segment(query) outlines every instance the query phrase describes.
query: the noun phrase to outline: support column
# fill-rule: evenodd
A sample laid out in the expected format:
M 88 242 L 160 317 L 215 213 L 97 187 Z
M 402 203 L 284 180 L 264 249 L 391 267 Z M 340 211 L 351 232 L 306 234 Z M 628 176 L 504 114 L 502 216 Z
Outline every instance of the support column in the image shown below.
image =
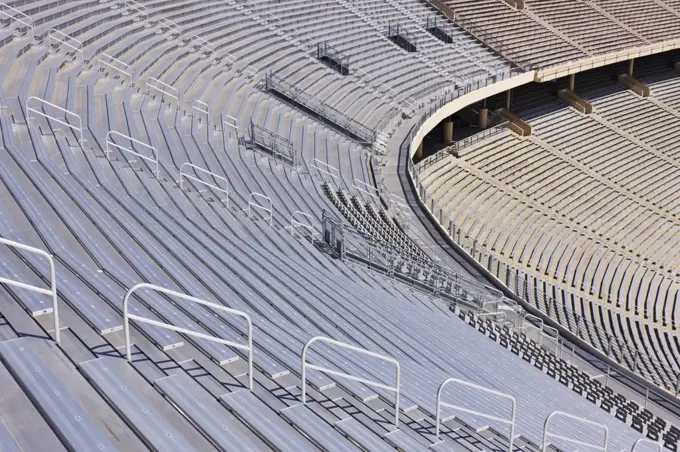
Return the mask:
M 568 89 L 573 92 L 575 91 L 575 74 L 570 74 L 568 80 Z
M 442 133 L 442 139 L 445 144 L 449 144 L 454 141 L 453 140 L 453 129 L 454 131 L 453 122 L 450 118 L 443 122 Z
M 507 90 L 506 93 L 506 108 L 507 110 L 511 110 L 511 102 L 512 90 Z
M 422 159 L 423 153 L 423 146 L 422 141 L 421 143 L 418 147 L 415 154 L 415 159 Z
M 628 75 L 633 76 L 634 70 L 634 64 L 635 60 L 634 58 L 630 60 L 629 59 L 628 70 Z
M 479 128 L 484 129 L 488 128 L 488 109 L 486 108 L 482 108 L 479 112 L 479 120 L 478 124 Z

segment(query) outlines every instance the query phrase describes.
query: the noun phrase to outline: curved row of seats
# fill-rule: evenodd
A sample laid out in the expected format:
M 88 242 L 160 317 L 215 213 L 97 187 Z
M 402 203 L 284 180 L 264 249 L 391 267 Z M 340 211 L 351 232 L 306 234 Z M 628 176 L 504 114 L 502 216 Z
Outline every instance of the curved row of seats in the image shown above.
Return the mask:
M 640 46 L 674 39 L 680 26 L 680 7 L 677 2 L 647 0 L 633 3 L 614 0 L 527 0 L 523 2 L 524 8 L 517 9 L 504 0 L 445 0 L 445 4 L 461 17 L 475 35 L 492 43 L 498 43 L 498 50 L 518 64 L 531 66 L 538 69 L 545 66 L 568 63 L 591 56 L 615 52 Z
M 677 443 L 680 436 L 680 430 L 675 426 L 670 424 L 664 419 L 613 390 L 605 381 L 604 385 L 598 380 L 556 354 L 559 349 L 552 339 L 544 338 L 541 342 L 549 342 L 548 346 L 539 344 L 522 331 L 518 333 L 491 321 L 488 317 L 483 319 L 479 316 L 455 307 L 454 310 L 460 318 L 485 336 L 505 347 L 538 369 L 544 372 L 611 415 L 633 427 L 652 441 L 658 441 L 671 450 L 677 449 Z
M 596 111 L 587 117 L 559 104 L 523 115 L 533 127 L 534 136 L 522 139 L 507 133 L 494 136 L 461 151 L 459 160 L 452 157 L 436 163 L 422 177 L 430 195 L 437 201 L 445 216 L 471 240 L 487 250 L 502 263 L 518 269 L 539 287 L 547 282 L 549 295 L 602 331 L 584 336 L 603 352 L 609 349 L 609 337 L 632 338 L 636 349 L 648 358 L 642 369 L 631 362 L 653 381 L 672 391 L 676 384 L 680 351 L 674 332 L 677 326 L 678 264 L 674 251 L 679 236 L 674 184 L 678 167 L 675 157 L 679 115 L 659 97 L 643 99 L 627 91 L 617 88 L 589 93 Z M 672 82 L 663 80 L 662 87 L 668 89 Z M 633 362 L 634 355 L 624 361 Z

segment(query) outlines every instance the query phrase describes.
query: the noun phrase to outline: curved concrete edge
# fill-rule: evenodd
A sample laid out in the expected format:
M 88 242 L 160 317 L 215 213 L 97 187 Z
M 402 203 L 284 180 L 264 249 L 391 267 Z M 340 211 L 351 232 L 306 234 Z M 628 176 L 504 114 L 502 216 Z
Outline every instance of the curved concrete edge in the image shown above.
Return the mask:
M 415 134 L 411 143 L 411 158 L 417 148 L 421 143 L 426 135 L 438 125 L 443 120 L 469 105 L 487 98 L 494 95 L 534 81 L 535 79 L 535 71 L 529 71 L 487 86 L 471 92 L 456 99 L 443 106 L 432 114 L 420 127 Z

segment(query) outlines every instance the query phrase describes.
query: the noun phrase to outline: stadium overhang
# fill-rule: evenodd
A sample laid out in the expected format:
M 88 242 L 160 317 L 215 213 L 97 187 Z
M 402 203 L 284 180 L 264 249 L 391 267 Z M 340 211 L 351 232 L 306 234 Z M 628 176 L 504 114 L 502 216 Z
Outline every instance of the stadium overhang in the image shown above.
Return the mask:
M 436 127 L 440 123 L 455 113 L 469 105 L 473 104 L 494 95 L 534 81 L 536 76 L 535 71 L 529 71 L 473 91 L 458 98 L 444 105 L 425 120 L 413 136 L 411 143 L 410 152 L 412 157 L 426 135 Z

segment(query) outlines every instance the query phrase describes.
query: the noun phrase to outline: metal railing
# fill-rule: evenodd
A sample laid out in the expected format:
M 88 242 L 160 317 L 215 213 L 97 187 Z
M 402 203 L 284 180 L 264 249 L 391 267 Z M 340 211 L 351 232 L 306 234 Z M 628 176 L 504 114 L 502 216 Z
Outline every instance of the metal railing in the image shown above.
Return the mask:
M 9 20 L 13 20 L 25 26 L 30 29 L 31 37 L 31 41 L 35 40 L 34 26 L 32 18 L 26 14 L 4 3 L 0 3 L 0 15 L 6 16 Z M 3 9 L 5 8 L 15 15 L 13 15 Z
M 291 221 L 290 226 L 291 234 L 295 235 L 300 227 L 308 231 L 310 234 L 313 240 L 315 236 L 319 234 L 318 230 L 314 226 L 314 220 L 312 216 L 308 214 L 301 211 L 295 211 L 291 216 Z
M 85 141 L 83 133 L 82 120 L 79 115 L 35 96 L 31 96 L 26 100 L 25 105 L 27 112 L 26 118 L 28 122 L 31 119 L 30 112 L 49 119 L 79 132 L 80 138 L 79 142 L 84 143 Z M 41 103 L 41 105 L 46 105 L 65 113 L 65 116 L 70 116 L 78 120 L 78 126 L 74 126 L 66 121 L 65 117 L 63 121 L 55 117 L 47 114 L 35 108 L 28 106 L 31 100 L 37 101 Z
M 267 91 L 274 91 L 314 112 L 331 123 L 349 132 L 354 136 L 367 143 L 373 143 L 375 139 L 375 131 L 358 122 L 352 117 L 334 108 L 312 94 L 289 83 L 280 77 L 269 71 L 265 77 L 265 87 Z
M 639 446 L 643 444 L 650 444 L 658 448 L 658 452 L 663 452 L 663 446 L 661 442 L 657 441 L 653 441 L 649 439 L 643 438 L 639 438 L 641 439 L 636 440 L 631 449 L 631 452 L 637 452 L 638 446 Z
M 270 226 L 273 226 L 273 204 L 271 198 L 268 197 L 260 193 L 254 192 L 249 195 L 248 202 L 247 215 L 250 220 L 253 208 L 267 212 L 269 214 L 269 218 L 268 222 Z M 268 204 L 265 206 L 255 201 L 257 200 L 266 201 Z
M 131 346 L 129 324 L 130 320 L 148 324 L 205 340 L 225 345 L 229 347 L 247 351 L 248 355 L 248 367 L 249 389 L 253 391 L 253 333 L 252 322 L 250 316 L 244 312 L 228 308 L 220 304 L 212 303 L 201 299 L 148 283 L 140 283 L 129 289 L 126 294 L 123 302 L 125 346 L 127 361 L 132 362 Z M 217 337 L 190 330 L 136 315 L 128 312 L 129 299 L 133 293 L 141 289 L 147 289 L 177 298 L 205 306 L 211 309 L 227 313 L 245 319 L 248 331 L 247 336 L 247 345 L 240 344 Z
M 210 108 L 208 104 L 197 99 L 191 102 L 192 117 L 194 117 L 195 113 L 201 113 L 206 115 L 206 123 L 210 122 Z M 199 119 L 200 121 L 200 116 Z
M 108 160 L 110 160 L 111 147 L 114 147 L 118 149 L 129 153 L 154 164 L 155 166 L 155 175 L 157 179 L 160 174 L 159 157 L 156 148 L 131 137 L 115 131 L 109 131 L 105 138 L 106 147 L 105 152 Z M 116 136 L 128 140 L 133 144 L 131 148 L 127 148 L 112 141 L 112 136 Z M 152 151 L 153 157 L 147 156 L 133 150 L 134 144 L 136 144 Z M 134 160 L 129 162 L 134 164 Z
M 5 284 L 52 297 L 52 308 L 55 342 L 60 343 L 60 332 L 58 308 L 57 284 L 55 267 L 54 263 L 54 259 L 52 255 L 43 250 L 6 239 L 0 237 L 0 244 L 39 255 L 47 259 L 50 271 L 50 278 L 49 280 L 50 290 L 43 288 L 27 284 L 14 280 L 3 277 L 0 277 L 0 284 Z
M 346 225 L 324 210 L 322 225 L 322 237 L 333 250 L 340 246 L 338 251 L 340 259 L 349 259 L 370 269 L 381 273 L 390 278 L 401 281 L 413 288 L 451 303 L 463 305 L 478 312 L 481 311 L 483 303 L 491 299 L 501 303 L 504 298 L 500 291 L 480 283 L 476 279 L 465 277 L 422 256 L 416 256 L 402 246 L 397 246 L 373 236 L 361 232 L 352 226 Z
M 302 403 L 306 404 L 306 387 L 307 389 L 306 375 L 307 369 L 316 370 L 325 374 L 337 376 L 375 387 L 390 391 L 395 393 L 394 410 L 395 408 L 395 426 L 399 426 L 400 383 L 401 379 L 401 374 L 399 362 L 390 356 L 383 355 L 361 348 L 322 336 L 317 336 L 310 339 L 305 345 L 302 352 L 301 363 L 301 381 Z M 377 381 L 359 377 L 327 368 L 311 364 L 307 362 L 307 353 L 310 346 L 316 342 L 321 342 L 329 344 L 385 361 L 394 365 L 396 370 L 395 385 L 391 386 Z
M 246 147 L 259 152 L 264 155 L 293 168 L 297 168 L 298 164 L 298 156 L 293 146 L 293 142 L 287 138 L 280 135 L 270 130 L 258 125 L 251 121 L 250 126 L 250 140 L 246 142 Z
M 509 425 L 510 429 L 508 452 L 513 452 L 513 448 L 516 414 L 516 401 L 514 397 L 508 394 L 481 386 L 470 382 L 454 378 L 450 378 L 441 383 L 438 389 L 436 399 L 436 435 L 435 437 L 438 441 L 440 436 L 441 412 L 441 407 L 444 406 L 452 409 Z M 491 414 L 470 409 L 466 407 L 443 402 L 441 401 L 443 389 L 448 385 L 453 383 L 462 386 L 468 387 L 478 391 L 500 397 L 511 402 L 511 413 L 509 418 L 504 418 Z
M 452 152 L 459 156 L 461 153 L 460 151 L 474 144 L 482 141 L 492 136 L 498 135 L 509 129 L 509 122 L 506 122 L 484 130 L 478 133 L 465 138 L 455 143 L 440 150 L 434 154 L 420 161 L 416 166 L 417 171 L 420 173 L 450 155 Z
M 147 91 L 152 90 L 157 91 L 161 93 L 161 101 L 166 96 L 176 100 L 179 108 L 179 92 L 176 88 L 157 79 L 153 77 L 148 77 L 146 84 Z
M 226 207 L 229 208 L 229 203 L 228 180 L 224 177 L 218 175 L 202 168 L 187 162 L 180 166 L 180 189 L 184 190 L 184 179 L 188 179 L 200 184 L 204 185 L 218 192 L 225 194 L 225 198 L 219 198 L 220 202 L 226 202 Z M 217 180 L 224 182 L 224 189 L 215 184 L 208 182 L 186 172 L 186 168 L 192 168 L 195 173 L 202 173 L 210 176 Z
M 101 53 L 98 57 L 98 62 L 99 70 L 102 71 L 103 66 L 107 67 L 128 77 L 131 84 L 133 81 L 133 77 L 132 73 L 131 66 L 105 53 Z
M 558 439 L 576 445 L 592 449 L 600 450 L 603 452 L 607 452 L 608 440 L 608 428 L 600 423 L 593 421 L 561 411 L 554 411 L 546 419 L 544 424 L 541 451 L 546 452 L 550 444 L 548 438 Z M 602 445 L 593 443 L 589 443 L 578 439 L 576 437 L 572 437 L 550 433 L 550 422 L 557 417 L 567 418 L 581 423 L 603 429 L 604 435 L 604 440 Z
M 83 43 L 79 40 L 74 38 L 67 34 L 55 29 L 50 29 L 48 32 L 48 43 L 51 49 L 53 44 L 52 41 L 55 41 L 75 51 L 76 53 L 81 55 L 81 62 L 84 63 L 84 50 Z M 70 43 L 72 40 L 76 45 Z
M 148 18 L 148 8 L 144 5 L 141 4 L 134 0 L 126 0 L 124 5 L 126 9 L 131 9 L 137 12 L 138 14 L 143 15 L 145 20 L 149 19 Z

